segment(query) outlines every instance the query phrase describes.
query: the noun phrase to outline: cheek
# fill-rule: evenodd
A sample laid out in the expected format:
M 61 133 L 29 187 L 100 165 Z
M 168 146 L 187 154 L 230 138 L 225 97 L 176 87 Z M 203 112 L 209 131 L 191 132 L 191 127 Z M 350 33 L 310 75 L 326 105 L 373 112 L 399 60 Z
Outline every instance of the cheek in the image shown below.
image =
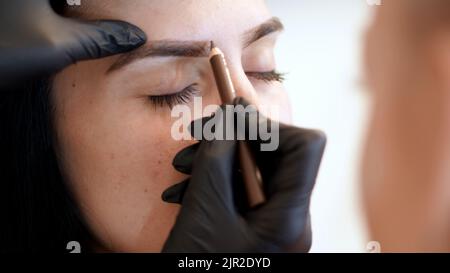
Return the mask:
M 262 83 L 253 83 L 258 97 L 259 107 L 260 112 L 271 119 L 276 120 L 288 124 L 292 124 L 292 112 L 289 97 L 284 87 L 281 83 L 275 82 L 268 84 Z
M 171 163 L 175 154 L 190 143 L 173 141 L 170 135 L 171 121 L 166 115 L 161 116 L 153 112 L 144 102 L 134 99 L 119 101 L 103 99 L 94 101 L 90 106 L 82 105 L 67 105 L 63 118 L 58 121 L 59 140 L 66 176 L 70 181 L 84 214 L 95 233 L 105 247 L 117 251 L 160 251 L 176 216 L 178 206 L 164 203 L 161 199 L 161 193 L 167 188 L 175 183 L 182 181 L 185 177 L 174 170 Z

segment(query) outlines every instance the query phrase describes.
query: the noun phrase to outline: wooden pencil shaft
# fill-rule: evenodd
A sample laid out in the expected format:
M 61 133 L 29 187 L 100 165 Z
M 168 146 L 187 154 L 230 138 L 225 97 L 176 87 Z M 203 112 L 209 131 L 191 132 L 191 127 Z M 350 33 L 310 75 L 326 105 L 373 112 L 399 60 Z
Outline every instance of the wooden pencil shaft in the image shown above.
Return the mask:
M 256 165 L 253 155 L 247 142 L 239 141 L 239 156 L 240 166 L 246 190 L 250 208 L 254 208 L 263 204 L 266 200 L 262 187 L 262 181 L 259 169 Z M 225 58 L 222 52 L 212 44 L 211 49 L 210 61 L 213 71 L 217 86 L 223 104 L 232 104 L 236 96 L 234 87 L 231 78 L 229 70 L 227 66 Z

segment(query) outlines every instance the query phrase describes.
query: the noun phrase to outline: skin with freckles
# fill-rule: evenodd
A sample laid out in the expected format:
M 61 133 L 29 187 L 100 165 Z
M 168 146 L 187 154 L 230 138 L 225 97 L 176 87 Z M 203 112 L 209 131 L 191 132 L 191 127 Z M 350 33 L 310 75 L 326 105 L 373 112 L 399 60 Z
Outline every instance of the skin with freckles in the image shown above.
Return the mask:
M 155 103 L 155 97 L 171 95 L 184 91 L 183 100 L 176 100 L 174 104 L 183 103 L 192 106 L 191 96 L 202 96 L 204 104 L 221 104 L 208 59 L 204 57 L 166 56 L 149 56 L 137 59 L 117 69 L 110 68 L 125 56 L 115 56 L 99 60 L 80 62 L 65 69 L 54 78 L 53 102 L 55 109 L 54 121 L 61 168 L 74 193 L 82 212 L 98 241 L 98 250 L 121 252 L 160 252 L 179 210 L 178 205 L 164 203 L 161 199 L 161 193 L 170 186 L 183 180 L 184 176 L 174 170 L 171 164 L 175 154 L 193 142 L 186 141 L 174 141 L 170 134 L 173 121 L 169 105 Z M 224 51 L 238 95 L 245 97 L 258 106 L 280 106 L 281 121 L 290 122 L 290 110 L 287 96 L 280 82 L 261 79 L 251 74 L 269 72 L 276 69 L 274 49 L 279 31 L 272 32 L 246 46 L 245 34 L 273 18 L 262 0 L 243 1 L 233 0 L 197 0 L 193 1 L 173 0 L 158 1 L 141 0 L 125 1 L 116 0 L 112 1 L 90 1 L 82 4 L 81 10 L 71 10 L 71 14 L 86 19 L 113 19 L 124 20 L 136 25 L 145 31 L 148 37 L 147 47 L 154 45 L 153 41 L 193 41 L 208 42 L 212 40 Z

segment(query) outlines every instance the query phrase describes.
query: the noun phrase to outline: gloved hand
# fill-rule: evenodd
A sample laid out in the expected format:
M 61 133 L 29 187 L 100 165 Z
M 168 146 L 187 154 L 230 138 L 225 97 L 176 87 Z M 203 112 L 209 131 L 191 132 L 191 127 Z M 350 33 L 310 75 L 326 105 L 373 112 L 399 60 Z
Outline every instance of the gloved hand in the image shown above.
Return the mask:
M 108 56 L 129 51 L 145 43 L 146 39 L 145 33 L 135 26 L 119 21 L 107 21 L 83 22 L 61 17 L 53 11 L 48 0 L 15 0 L 11 1 L 1 0 L 0 5 L 0 86 L 4 86 L 31 77 L 55 72 L 69 65 L 81 60 L 92 59 Z
M 179 172 L 191 175 L 189 179 L 166 190 L 162 195 L 164 201 L 172 203 L 182 203 L 181 208 L 175 224 L 163 248 L 163 252 L 192 252 L 196 253 L 209 252 L 219 253 L 238 252 L 284 252 L 288 251 L 303 252 L 309 251 L 311 244 L 311 236 L 309 212 L 310 199 L 325 146 L 326 138 L 321 132 L 303 129 L 280 124 L 279 137 L 279 148 L 272 152 L 259 152 L 261 141 L 249 141 L 262 175 L 267 202 L 256 209 L 250 210 L 245 207 L 245 193 L 236 162 L 237 141 L 222 140 L 202 141 L 179 152 L 172 163 Z M 249 103 L 239 97 L 234 103 L 246 107 Z M 191 128 L 195 128 L 194 123 L 208 121 L 209 117 L 191 124 Z M 247 115 L 246 122 L 247 129 L 252 118 Z M 263 118 L 256 110 L 250 114 Z

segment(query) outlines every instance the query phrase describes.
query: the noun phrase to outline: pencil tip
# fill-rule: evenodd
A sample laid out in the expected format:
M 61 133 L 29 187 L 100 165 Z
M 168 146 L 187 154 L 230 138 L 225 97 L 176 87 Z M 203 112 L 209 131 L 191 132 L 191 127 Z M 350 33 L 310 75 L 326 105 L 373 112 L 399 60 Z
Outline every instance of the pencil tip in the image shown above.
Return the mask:
M 215 46 L 214 42 L 212 40 L 210 43 L 210 49 L 212 50 Z

